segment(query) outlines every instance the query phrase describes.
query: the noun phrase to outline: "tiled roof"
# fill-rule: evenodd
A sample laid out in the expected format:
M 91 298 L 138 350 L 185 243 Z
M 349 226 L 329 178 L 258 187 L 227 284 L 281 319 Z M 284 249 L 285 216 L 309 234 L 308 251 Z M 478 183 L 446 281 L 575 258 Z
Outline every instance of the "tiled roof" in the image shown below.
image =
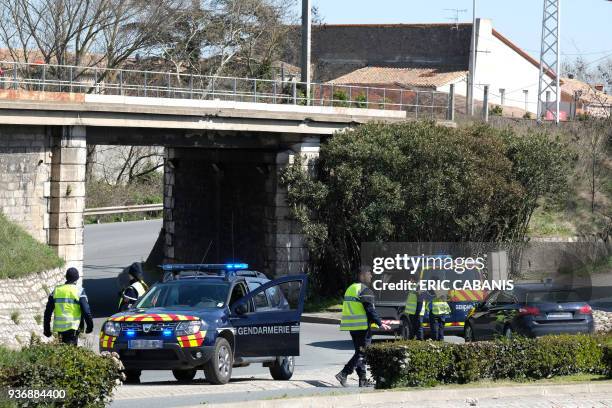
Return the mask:
M 392 85 L 409 88 L 413 87 L 426 88 L 434 88 L 448 84 L 467 76 L 467 71 L 441 71 L 436 68 L 406 68 L 384 67 L 363 67 L 333 80 L 329 82 L 334 84 L 355 85 L 371 85 L 375 86 Z
M 577 79 L 565 78 L 561 78 L 561 88 L 563 92 L 573 97 L 578 92 L 580 101 L 586 104 L 605 105 L 612 105 L 612 96 L 600 91 L 598 91 L 590 85 Z

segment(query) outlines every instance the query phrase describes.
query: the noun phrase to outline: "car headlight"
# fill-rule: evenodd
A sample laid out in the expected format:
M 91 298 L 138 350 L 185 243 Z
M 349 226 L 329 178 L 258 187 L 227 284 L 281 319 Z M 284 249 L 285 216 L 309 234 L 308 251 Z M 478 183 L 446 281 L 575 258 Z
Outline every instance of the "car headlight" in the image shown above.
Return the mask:
M 175 331 L 176 335 L 180 336 L 191 335 L 199 332 L 204 325 L 201 321 L 197 320 L 193 321 L 185 321 L 178 324 Z
M 117 337 L 120 334 L 121 330 L 121 324 L 118 322 L 107 321 L 104 325 L 103 327 L 103 331 L 105 335 Z

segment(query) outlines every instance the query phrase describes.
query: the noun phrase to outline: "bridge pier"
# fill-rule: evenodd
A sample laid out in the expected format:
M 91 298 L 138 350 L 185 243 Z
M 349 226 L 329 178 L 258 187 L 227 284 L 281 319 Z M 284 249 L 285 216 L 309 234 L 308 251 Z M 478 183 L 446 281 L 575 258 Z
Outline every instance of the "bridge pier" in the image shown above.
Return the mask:
M 85 203 L 85 169 L 86 151 L 85 128 L 80 126 L 25 126 L 3 125 L 0 128 L 0 211 L 10 220 L 18 224 L 36 239 L 51 246 L 59 256 L 66 260 L 66 267 L 75 266 L 82 272 L 83 260 L 83 211 Z
M 55 249 L 56 253 L 66 261 L 66 267 L 76 267 L 82 274 L 83 260 L 83 211 L 85 207 L 86 128 L 82 126 L 63 126 L 58 128 L 51 141 L 52 145 L 49 212 L 48 244 Z
M 253 268 L 274 276 L 306 272 L 308 262 L 308 253 L 297 221 L 292 218 L 286 201 L 287 193 L 285 187 L 280 184 L 281 171 L 299 155 L 306 157 L 305 163 L 318 156 L 319 138 L 315 137 L 294 145 L 286 150 L 220 149 L 202 149 L 170 147 L 166 149 L 164 206 L 165 262 L 200 263 L 222 263 L 236 261 L 248 262 Z

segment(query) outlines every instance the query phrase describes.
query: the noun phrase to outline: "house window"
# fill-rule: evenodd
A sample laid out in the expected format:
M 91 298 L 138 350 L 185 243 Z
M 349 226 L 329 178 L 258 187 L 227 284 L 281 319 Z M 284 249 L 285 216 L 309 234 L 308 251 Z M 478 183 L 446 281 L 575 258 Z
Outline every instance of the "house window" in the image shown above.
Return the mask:
M 503 107 L 505 104 L 505 92 L 506 90 L 502 88 L 499 89 L 500 99 L 500 103 Z

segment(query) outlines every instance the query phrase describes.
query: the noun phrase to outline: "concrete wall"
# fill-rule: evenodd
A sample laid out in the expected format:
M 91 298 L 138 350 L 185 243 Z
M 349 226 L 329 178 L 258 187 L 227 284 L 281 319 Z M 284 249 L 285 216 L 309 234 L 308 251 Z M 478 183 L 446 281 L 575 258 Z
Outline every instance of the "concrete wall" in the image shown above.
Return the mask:
M 44 127 L 30 126 L 0 126 L 0 210 L 7 218 L 25 228 L 27 232 L 41 242 L 47 242 L 47 233 L 49 225 L 49 220 L 47 212 L 50 194 L 51 162 L 51 150 L 50 137 L 46 132 Z
M 47 299 L 54 287 L 63 282 L 65 273 L 64 268 L 61 268 L 30 275 L 19 279 L 6 279 L 0 280 L 0 344 L 12 348 L 19 348 L 28 344 L 33 333 L 44 340 L 42 321 Z

